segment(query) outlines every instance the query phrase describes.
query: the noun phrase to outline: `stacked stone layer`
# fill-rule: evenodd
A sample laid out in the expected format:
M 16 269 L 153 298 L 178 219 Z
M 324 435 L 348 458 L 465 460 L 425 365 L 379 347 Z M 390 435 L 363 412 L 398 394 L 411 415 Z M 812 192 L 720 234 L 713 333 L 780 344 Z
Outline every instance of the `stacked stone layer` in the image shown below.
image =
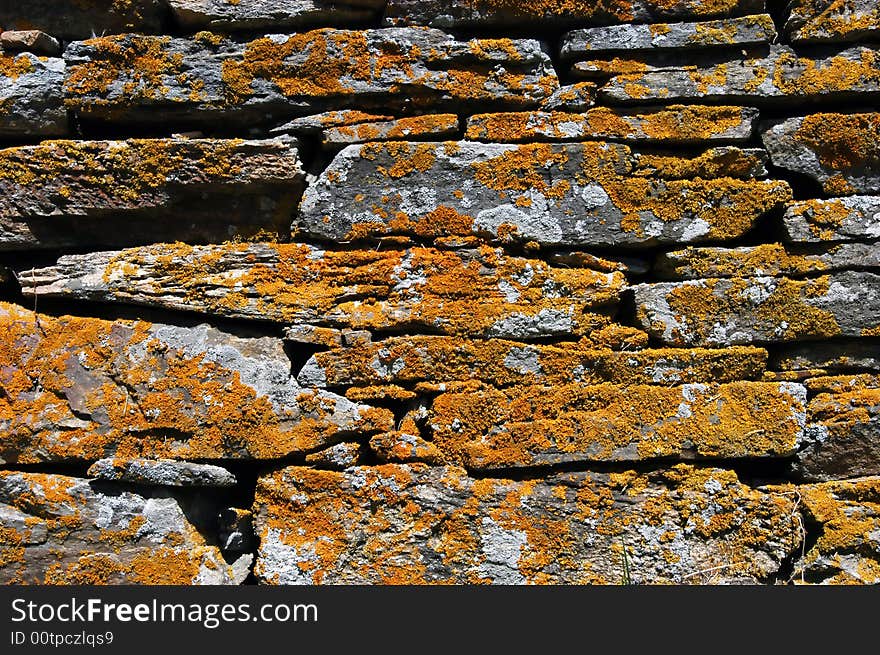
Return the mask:
M 2 583 L 265 584 L 854 583 L 880 583 L 880 16 L 873 1 L 795 0 L 784 7 L 761 0 L 641 0 L 515 3 L 498 0 L 240 0 L 34 1 L 0 5 L 0 577 Z

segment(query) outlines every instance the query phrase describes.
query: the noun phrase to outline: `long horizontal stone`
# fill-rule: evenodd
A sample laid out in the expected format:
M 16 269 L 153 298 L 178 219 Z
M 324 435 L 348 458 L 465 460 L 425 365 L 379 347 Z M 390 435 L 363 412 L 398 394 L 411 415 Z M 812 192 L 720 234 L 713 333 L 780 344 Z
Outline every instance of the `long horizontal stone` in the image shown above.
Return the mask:
M 222 242 L 234 237 L 250 237 L 259 233 L 274 233 L 281 237 L 289 234 L 289 219 L 301 195 L 305 180 L 294 142 L 283 139 L 252 141 L 213 139 L 144 139 L 121 141 L 53 141 L 35 145 L 0 150 L 0 250 L 42 248 L 137 245 L 161 240 L 196 242 Z
M 280 340 L 272 338 L 238 338 L 206 326 L 187 328 L 147 323 L 36 315 L 13 305 L 0 304 L 0 342 L 4 355 L 0 378 L 5 393 L 0 398 L 0 460 L 6 464 L 97 460 L 109 456 L 184 459 L 266 459 L 307 452 L 343 439 L 347 435 L 387 430 L 393 420 L 390 412 L 354 403 L 334 394 L 302 388 L 290 375 L 290 364 Z
M 62 89 L 65 77 L 65 62 L 59 58 L 40 57 L 30 53 L 6 54 L 0 52 L 0 137 L 33 137 L 60 136 L 68 133 L 68 118 L 63 102 Z
M 766 244 L 732 249 L 722 248 L 692 248 L 666 253 L 658 257 L 653 272 L 663 279 L 690 279 L 730 277 L 765 276 L 798 276 L 849 269 L 880 268 L 880 246 L 875 243 L 845 243 L 823 248 L 800 248 L 778 244 Z
M 483 40 L 459 41 L 438 30 L 396 28 L 359 31 L 324 29 L 290 35 L 268 35 L 246 43 L 204 33 L 190 39 L 125 34 L 70 44 L 64 56 L 69 68 L 65 88 L 66 105 L 85 118 L 112 122 L 163 123 L 173 120 L 215 125 L 218 120 L 250 125 L 292 115 L 347 108 L 416 109 L 453 112 L 491 108 L 518 109 L 536 107 L 559 87 L 550 60 L 536 40 Z
M 100 34 L 112 34 L 121 32 L 158 33 L 162 27 L 162 18 L 167 9 L 165 0 L 31 0 L 19 2 L 6 0 L 0 6 L 0 25 L 6 30 L 20 29 L 25 30 L 38 29 L 65 40 L 81 39 Z
M 384 4 L 383 0 L 243 0 L 166 0 L 172 11 L 176 22 L 185 29 L 193 31 L 204 30 L 229 31 L 311 27 L 325 25 L 339 26 L 367 21 L 378 17 Z
M 563 59 L 571 59 L 600 56 L 606 53 L 628 52 L 643 50 L 653 51 L 662 50 L 702 50 L 715 47 L 736 47 L 772 43 L 777 36 L 773 20 L 767 13 L 735 18 L 689 23 L 625 24 L 576 30 L 565 35 L 560 46 L 560 54 Z
M 755 60 L 768 56 L 769 48 L 765 46 L 748 46 L 739 51 L 732 52 L 727 49 L 715 49 L 699 50 L 688 52 L 686 58 L 673 50 L 631 51 L 608 54 L 573 62 L 570 67 L 571 76 L 603 85 L 610 77 L 645 74 L 650 72 L 671 71 L 696 71 L 706 68 L 712 68 L 723 64 L 729 66 L 740 62 L 744 59 Z
M 251 556 L 245 555 L 228 565 L 219 549 L 204 538 L 190 517 L 200 509 L 194 504 L 168 494 L 141 495 L 109 484 L 96 485 L 90 480 L 64 476 L 0 470 L 0 584 L 96 585 L 115 584 L 240 584 L 247 575 Z
M 288 323 L 304 323 L 334 327 L 403 331 L 416 327 L 447 334 L 524 339 L 589 333 L 608 324 L 608 317 L 588 312 L 615 304 L 626 283 L 623 275 L 580 268 L 553 268 L 543 261 L 509 256 L 487 246 L 477 250 L 441 251 L 434 249 L 325 251 L 313 246 L 298 244 L 231 244 L 195 247 L 178 244 L 62 257 L 54 267 L 20 273 L 19 280 L 26 294 L 135 304 L 195 311 L 213 315 Z
M 720 459 L 792 456 L 798 448 L 805 422 L 806 390 L 800 385 L 789 383 L 736 382 L 727 384 L 699 383 L 676 387 L 561 384 L 553 386 L 538 385 L 441 394 L 434 400 L 429 420 L 434 442 L 450 459 L 470 469 L 485 470 L 585 462 L 622 462 L 665 458 L 688 459 Z
M 872 240 L 880 238 L 880 196 L 850 196 L 850 197 L 794 202 L 787 209 L 783 218 L 787 239 L 793 242 L 850 241 L 855 240 Z
M 147 486 L 176 487 L 233 487 L 238 482 L 233 474 L 220 466 L 177 461 L 168 459 L 124 458 L 106 458 L 97 461 L 89 467 L 87 474 L 91 477 L 103 480 L 118 481 Z
M 825 192 L 830 195 L 852 195 L 858 193 L 880 193 L 880 113 L 845 114 L 823 113 L 784 120 L 777 123 L 762 133 L 762 138 L 774 164 L 779 167 L 805 175 L 821 183 Z M 878 70 L 877 79 L 880 80 L 880 55 L 878 55 Z
M 712 278 L 675 283 L 642 284 L 633 286 L 638 323 L 662 343 L 677 346 L 721 346 L 759 342 L 781 342 L 847 336 L 870 336 L 880 327 L 880 276 L 863 272 L 843 272 L 802 280 L 768 277 L 734 278 L 728 279 Z
M 572 2 L 565 0 L 541 0 L 530 2 L 512 2 L 508 0 L 387 0 L 386 23 L 394 25 L 419 25 L 446 28 L 477 28 L 526 25 L 550 27 L 565 25 L 605 25 L 635 22 L 642 23 L 676 19 L 689 20 L 734 15 L 761 13 L 765 9 L 764 0 L 714 0 L 708 3 L 703 0 L 623 0 L 612 2 Z
M 634 246 L 732 239 L 748 231 L 756 219 L 791 197 L 787 183 L 722 178 L 666 181 L 631 175 L 641 160 L 623 145 L 600 143 L 502 145 L 463 142 L 442 144 L 418 143 L 369 144 L 345 148 L 305 193 L 293 229 L 300 235 L 335 241 L 391 234 L 416 235 L 423 238 L 453 235 L 475 235 L 500 241 L 535 242 L 543 245 Z M 686 159 L 677 163 L 686 168 Z
M 457 114 L 430 114 L 419 116 L 401 118 L 387 121 L 365 122 L 349 126 L 330 127 L 323 130 L 320 141 L 324 147 L 339 148 L 352 144 L 381 141 L 395 141 L 416 139 L 435 140 L 458 138 L 460 128 Z
M 467 139 L 509 143 L 532 141 L 617 140 L 636 143 L 692 144 L 711 141 L 742 142 L 751 138 L 758 115 L 757 109 L 737 107 L 694 106 L 673 106 L 641 113 L 628 112 L 605 107 L 593 108 L 584 113 L 546 112 L 512 112 L 474 115 L 467 120 Z
M 880 12 L 876 0 L 791 0 L 788 5 L 790 12 L 784 28 L 792 43 L 834 43 L 867 40 L 876 40 L 880 35 Z
M 543 383 L 562 384 L 574 381 L 589 384 L 611 382 L 620 384 L 685 383 L 709 380 L 728 381 L 759 378 L 763 372 L 767 354 L 763 349 L 747 347 L 708 350 L 654 349 L 627 351 L 596 350 L 576 343 L 556 346 L 518 343 L 495 339 L 482 341 L 430 336 L 407 336 L 315 353 L 298 373 L 298 381 L 305 386 L 330 387 L 354 385 L 411 384 L 423 381 L 440 383 L 476 379 L 495 386 Z
M 544 100 L 541 106 L 541 110 L 550 111 L 582 112 L 594 105 L 597 90 L 597 86 L 591 82 L 578 82 L 573 84 L 561 86 L 550 96 Z
M 880 372 L 880 344 L 877 340 L 865 339 L 845 339 L 832 342 L 828 341 L 789 345 L 774 352 L 770 360 L 770 367 L 776 370 L 787 371 L 807 371 L 811 369 L 826 369 L 832 371 L 851 371 L 868 370 Z
M 798 546 L 798 530 L 794 496 L 760 493 L 740 483 L 733 472 L 680 466 L 653 474 L 580 472 L 554 475 L 542 480 L 472 479 L 462 469 L 411 464 L 353 468 L 339 473 L 292 467 L 259 478 L 255 506 L 255 523 L 260 542 L 255 572 L 260 581 L 273 584 L 364 584 L 489 583 L 502 584 L 623 583 L 627 576 L 634 583 L 753 583 L 766 580 Z
M 600 98 L 611 104 L 677 103 L 684 101 L 712 101 L 766 106 L 795 101 L 812 100 L 839 101 L 856 98 L 866 102 L 880 98 L 880 51 L 866 47 L 854 47 L 824 58 L 798 57 L 794 51 L 784 46 L 773 46 L 767 56 L 736 60 L 711 67 L 690 69 L 682 68 L 618 75 L 600 90 Z

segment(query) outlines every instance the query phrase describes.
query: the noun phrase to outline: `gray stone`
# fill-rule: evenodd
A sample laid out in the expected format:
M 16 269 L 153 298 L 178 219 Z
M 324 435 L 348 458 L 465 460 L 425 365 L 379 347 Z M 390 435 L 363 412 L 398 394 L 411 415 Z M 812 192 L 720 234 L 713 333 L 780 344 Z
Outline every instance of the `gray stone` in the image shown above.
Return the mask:
M 800 44 L 809 43 L 835 43 L 865 40 L 876 40 L 880 35 L 880 12 L 876 0 L 790 0 L 788 4 L 789 14 L 784 28 L 792 43 Z
M 590 58 L 612 52 L 627 52 L 643 50 L 703 50 L 715 47 L 736 47 L 772 43 L 777 36 L 772 18 L 767 13 L 736 18 L 694 23 L 628 24 L 583 29 L 570 32 L 563 37 L 560 52 L 562 59 Z
M 23 53 L 16 55 L 0 55 L 0 137 L 62 136 L 68 132 L 67 114 L 63 102 L 62 86 L 65 78 L 65 64 L 62 59 L 39 57 L 31 53 Z
M 185 29 L 194 31 L 203 30 L 229 31 L 244 30 L 260 30 L 286 28 L 299 28 L 326 25 L 342 26 L 366 21 L 377 17 L 384 3 L 379 0 L 238 0 L 167 0 L 178 23 Z
M 57 38 L 66 40 L 81 39 L 123 32 L 134 32 L 152 34 L 161 31 L 163 14 L 168 10 L 165 0 L 28 0 L 21 2 L 14 0 L 3 0 L 0 4 L 0 26 L 7 30 L 41 30 Z
M 685 467 L 647 474 L 566 473 L 522 482 L 498 479 L 472 479 L 462 469 L 412 464 L 353 468 L 340 473 L 292 467 L 266 475 L 259 481 L 255 506 L 255 522 L 260 545 L 254 573 L 261 582 L 273 584 L 376 584 L 473 583 L 516 584 L 593 583 L 622 584 L 627 575 L 633 583 L 753 583 L 767 580 L 799 545 L 798 519 L 794 496 L 764 494 L 739 483 L 733 471 Z
M 658 244 L 733 239 L 747 232 L 757 218 L 789 199 L 790 190 L 785 182 L 724 179 L 666 181 L 633 175 L 634 167 L 646 165 L 644 157 L 635 157 L 626 146 L 603 143 L 501 145 L 462 142 L 440 144 L 422 143 L 371 144 L 347 147 L 306 191 L 293 227 L 296 234 L 333 241 L 391 234 L 413 234 L 423 238 L 474 235 L 509 243 L 534 241 L 546 246 L 649 246 Z M 689 160 L 669 156 L 662 161 L 674 170 L 689 170 Z M 698 160 L 691 175 L 704 174 Z
M 792 203 L 786 211 L 783 220 L 787 238 L 793 242 L 849 241 L 854 240 L 871 240 L 880 239 L 880 196 L 853 196 L 826 200 L 811 200 Z
M 233 567 L 226 563 L 219 549 L 202 536 L 204 525 L 192 523 L 190 516 L 199 514 L 199 509 L 191 502 L 160 492 L 144 495 L 130 492 L 110 483 L 97 484 L 88 480 L 65 476 L 0 470 L 0 524 L 4 537 L 0 552 L 0 581 L 4 584 L 71 584 L 75 585 L 134 584 L 239 584 L 239 577 Z
M 861 193 L 880 193 L 880 113 L 863 113 L 859 114 L 814 114 L 809 116 L 788 119 L 774 124 L 762 133 L 762 139 L 775 166 L 807 176 L 822 184 L 828 195 L 845 196 Z M 878 56 L 878 71 L 880 71 L 880 56 Z
M 317 468 L 322 468 L 334 470 L 342 470 L 356 465 L 360 462 L 364 449 L 362 444 L 354 442 L 342 442 L 316 452 L 307 454 L 305 459 L 306 463 Z
M 562 86 L 544 101 L 540 109 L 547 111 L 582 112 L 594 105 L 597 90 L 597 86 L 590 82 L 581 82 L 573 84 Z
M 295 145 L 289 138 L 258 141 L 211 139 L 153 139 L 118 141 L 55 141 L 44 144 L 0 150 L 0 250 L 76 247 L 124 246 L 161 241 L 218 242 L 272 233 L 281 238 L 289 234 L 288 218 L 298 202 L 305 180 Z
M 768 277 L 722 279 L 712 278 L 675 283 L 641 284 L 633 287 L 638 321 L 650 334 L 664 343 L 677 346 L 719 346 L 760 342 L 781 342 L 847 336 L 867 336 L 880 326 L 880 276 L 864 272 L 842 272 L 802 280 Z
M 863 370 L 880 371 L 880 343 L 870 339 L 844 339 L 830 342 L 829 341 L 790 345 L 777 350 L 772 354 L 769 366 L 774 370 L 789 371 L 807 371 L 813 369 L 826 369 L 830 371 L 856 371 Z
M 47 34 L 38 30 L 29 30 L 17 31 L 7 30 L 0 33 L 0 44 L 2 50 L 11 52 L 20 51 L 27 51 L 38 55 L 57 56 L 61 55 L 62 49 L 58 40 Z
M 118 481 L 148 486 L 189 487 L 231 487 L 237 484 L 235 476 L 227 470 L 215 465 L 201 464 L 163 459 L 153 459 L 137 458 L 129 459 L 117 457 L 98 460 L 88 470 L 88 476 L 103 480 Z

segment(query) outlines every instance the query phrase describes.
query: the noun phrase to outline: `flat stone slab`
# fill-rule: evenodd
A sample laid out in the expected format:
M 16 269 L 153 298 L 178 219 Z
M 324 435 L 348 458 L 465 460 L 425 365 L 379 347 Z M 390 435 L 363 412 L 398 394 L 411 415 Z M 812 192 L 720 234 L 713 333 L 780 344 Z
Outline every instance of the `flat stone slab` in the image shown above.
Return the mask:
M 753 583 L 766 580 L 797 547 L 799 540 L 794 496 L 762 494 L 738 482 L 734 472 L 681 466 L 650 474 L 565 473 L 538 480 L 472 479 L 460 468 L 408 464 L 393 464 L 331 472 L 292 467 L 259 478 L 255 507 L 255 526 L 261 543 L 254 572 L 261 582 L 273 584 L 363 584 L 492 583 L 496 584 L 621 583 L 624 578 L 624 543 L 631 580 L 636 583 Z
M 857 371 L 861 370 L 880 371 L 880 343 L 875 339 L 843 339 L 832 342 L 818 342 L 788 345 L 778 350 L 771 356 L 770 365 L 774 370 L 789 371 L 807 371 L 811 369 L 826 369 L 832 371 Z
M 0 52 L 0 125 L 0 137 L 39 137 L 62 136 L 68 133 L 68 117 L 63 102 L 62 88 L 65 78 L 65 62 L 59 58 L 41 57 L 31 53 L 9 54 Z
M 880 196 L 850 196 L 850 197 L 794 202 L 787 209 L 783 218 L 787 238 L 793 242 L 849 241 L 856 240 L 873 240 L 880 239 Z
M 800 44 L 813 43 L 835 43 L 865 40 L 876 40 L 880 34 L 880 10 L 875 0 L 792 0 L 789 4 L 789 14 L 784 28 L 792 43 Z
M 178 25 L 189 31 L 210 30 L 222 32 L 287 28 L 299 28 L 330 24 L 343 26 L 377 19 L 384 4 L 383 0 L 272 0 L 166 0 Z
M 88 476 L 99 479 L 124 482 L 141 485 L 167 487 L 234 487 L 237 482 L 234 475 L 220 466 L 164 459 L 126 458 L 104 458 L 92 464 L 88 470 Z

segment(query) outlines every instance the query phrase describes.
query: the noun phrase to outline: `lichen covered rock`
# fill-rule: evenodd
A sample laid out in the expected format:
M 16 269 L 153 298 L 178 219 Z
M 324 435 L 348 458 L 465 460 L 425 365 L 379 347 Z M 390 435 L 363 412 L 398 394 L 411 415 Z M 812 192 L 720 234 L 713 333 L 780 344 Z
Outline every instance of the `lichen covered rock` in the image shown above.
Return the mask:
M 68 131 L 68 119 L 63 103 L 61 90 L 65 77 L 65 64 L 61 58 L 40 57 L 28 52 L 17 54 L 0 52 L 0 138 L 34 136 L 44 137 L 65 135 Z
M 249 30 L 310 27 L 325 24 L 344 25 L 367 21 L 378 16 L 384 3 L 382 0 L 185 0 L 166 0 L 179 24 L 188 30 L 244 31 Z
M 789 240 L 795 242 L 802 241 L 806 242 L 868 240 L 880 239 L 880 196 L 850 196 L 825 200 L 811 200 L 792 203 L 786 211 L 783 220 L 786 233 Z
M 785 30 L 792 42 L 797 44 L 816 43 L 834 43 L 876 39 L 880 34 L 880 10 L 875 0 L 792 0 L 788 3 L 789 12 Z

